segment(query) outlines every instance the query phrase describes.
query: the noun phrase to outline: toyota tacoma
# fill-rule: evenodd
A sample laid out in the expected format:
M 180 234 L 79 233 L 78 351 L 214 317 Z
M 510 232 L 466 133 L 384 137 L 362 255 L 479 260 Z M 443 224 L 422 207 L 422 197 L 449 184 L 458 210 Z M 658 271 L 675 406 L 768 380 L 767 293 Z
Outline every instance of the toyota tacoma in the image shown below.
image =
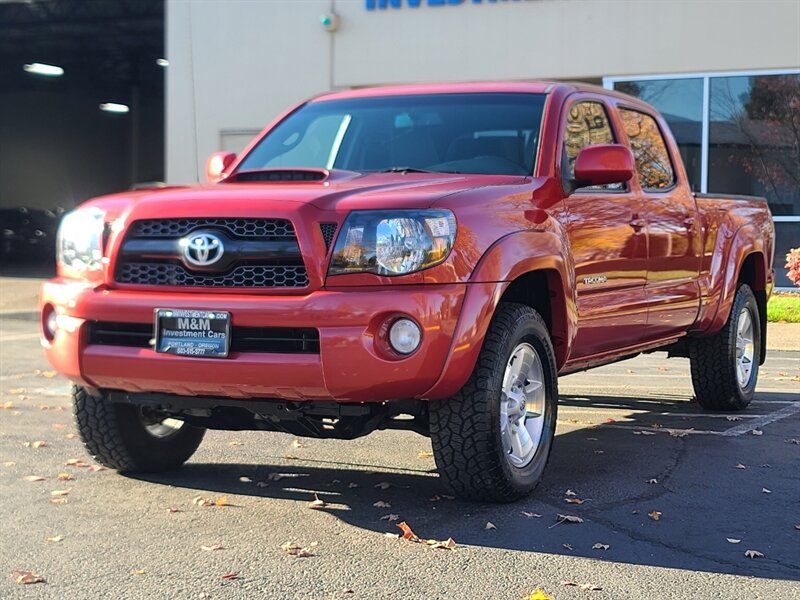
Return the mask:
M 280 431 L 299 436 L 351 439 L 379 429 L 407 429 L 430 437 L 440 477 L 460 497 L 507 502 L 531 493 L 545 469 L 556 429 L 558 376 L 657 350 L 689 359 L 697 403 L 712 411 L 741 410 L 751 402 L 765 352 L 766 304 L 773 287 L 774 227 L 764 198 L 703 195 L 691 192 L 679 150 L 663 118 L 651 106 L 626 95 L 582 84 L 516 82 L 401 86 L 332 92 L 303 102 L 278 118 L 239 155 L 216 153 L 206 163 L 207 184 L 125 192 L 91 200 L 64 217 L 58 236 L 58 275 L 41 290 L 42 345 L 53 367 L 73 381 L 74 412 L 81 438 L 96 461 L 122 472 L 148 472 L 179 467 L 197 450 L 206 429 Z

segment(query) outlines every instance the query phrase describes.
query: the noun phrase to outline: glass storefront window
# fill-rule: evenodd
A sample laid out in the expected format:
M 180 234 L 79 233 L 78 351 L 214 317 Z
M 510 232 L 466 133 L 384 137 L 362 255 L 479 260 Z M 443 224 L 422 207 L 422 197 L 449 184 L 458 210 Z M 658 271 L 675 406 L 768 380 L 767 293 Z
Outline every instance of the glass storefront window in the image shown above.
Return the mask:
M 605 86 L 637 97 L 655 106 L 667 121 L 678 143 L 692 190 L 700 192 L 765 196 L 776 219 L 776 254 L 775 259 L 776 285 L 780 287 L 794 287 L 786 275 L 784 255 L 788 249 L 800 246 L 800 74 L 796 69 L 787 72 L 724 73 L 628 78 L 605 78 Z M 704 95 L 707 109 L 704 113 Z
M 678 145 L 691 187 L 695 191 L 700 191 L 703 106 L 703 78 L 671 79 L 614 82 L 614 89 L 638 98 L 656 107 L 668 123 Z
M 709 152 L 708 189 L 710 193 L 724 193 L 767 196 L 773 215 L 800 215 L 800 75 L 765 75 L 767 76 L 715 77 L 710 79 Z

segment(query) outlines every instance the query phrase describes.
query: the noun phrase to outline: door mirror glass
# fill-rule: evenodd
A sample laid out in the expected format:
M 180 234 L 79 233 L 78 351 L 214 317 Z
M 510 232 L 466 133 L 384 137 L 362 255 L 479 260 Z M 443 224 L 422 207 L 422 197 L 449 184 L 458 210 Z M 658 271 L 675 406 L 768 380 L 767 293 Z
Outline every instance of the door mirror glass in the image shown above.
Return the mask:
M 237 154 L 226 152 L 214 152 L 208 159 L 206 163 L 206 180 L 210 183 L 216 183 L 224 179 L 229 175 L 226 171 L 235 160 Z
M 576 157 L 574 173 L 575 183 L 575 188 L 628 182 L 633 176 L 634 170 L 634 159 L 630 150 L 622 144 L 603 144 L 584 147 Z

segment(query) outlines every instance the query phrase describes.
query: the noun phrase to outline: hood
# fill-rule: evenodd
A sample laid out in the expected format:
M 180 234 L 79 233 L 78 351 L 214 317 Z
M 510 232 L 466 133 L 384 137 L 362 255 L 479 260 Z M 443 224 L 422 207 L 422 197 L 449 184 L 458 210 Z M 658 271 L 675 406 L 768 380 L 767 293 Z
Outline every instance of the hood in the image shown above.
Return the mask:
M 342 212 L 357 209 L 409 208 L 426 208 L 443 198 L 457 193 L 484 187 L 520 185 L 526 179 L 518 176 L 417 173 L 383 173 L 361 174 L 334 170 L 319 181 L 224 181 L 219 183 L 132 191 L 96 198 L 83 205 L 104 209 L 111 219 L 133 212 L 151 214 L 165 212 L 176 215 L 216 214 L 223 217 L 226 204 L 240 213 L 244 206 L 256 213 L 264 214 L 278 208 L 283 212 L 292 206 L 308 205 L 325 212 Z

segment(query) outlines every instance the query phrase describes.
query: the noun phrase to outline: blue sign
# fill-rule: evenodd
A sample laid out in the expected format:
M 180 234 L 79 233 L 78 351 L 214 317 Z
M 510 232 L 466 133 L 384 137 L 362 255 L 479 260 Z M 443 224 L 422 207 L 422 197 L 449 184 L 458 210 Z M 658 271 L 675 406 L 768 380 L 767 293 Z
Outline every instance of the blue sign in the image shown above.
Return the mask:
M 366 9 L 371 11 L 376 9 L 380 10 L 384 10 L 388 8 L 397 9 L 402 8 L 404 4 L 411 8 L 417 8 L 424 4 L 431 6 L 459 5 L 468 2 L 473 4 L 492 3 L 515 1 L 520 0 L 423 0 L 399 0 L 366 0 Z

